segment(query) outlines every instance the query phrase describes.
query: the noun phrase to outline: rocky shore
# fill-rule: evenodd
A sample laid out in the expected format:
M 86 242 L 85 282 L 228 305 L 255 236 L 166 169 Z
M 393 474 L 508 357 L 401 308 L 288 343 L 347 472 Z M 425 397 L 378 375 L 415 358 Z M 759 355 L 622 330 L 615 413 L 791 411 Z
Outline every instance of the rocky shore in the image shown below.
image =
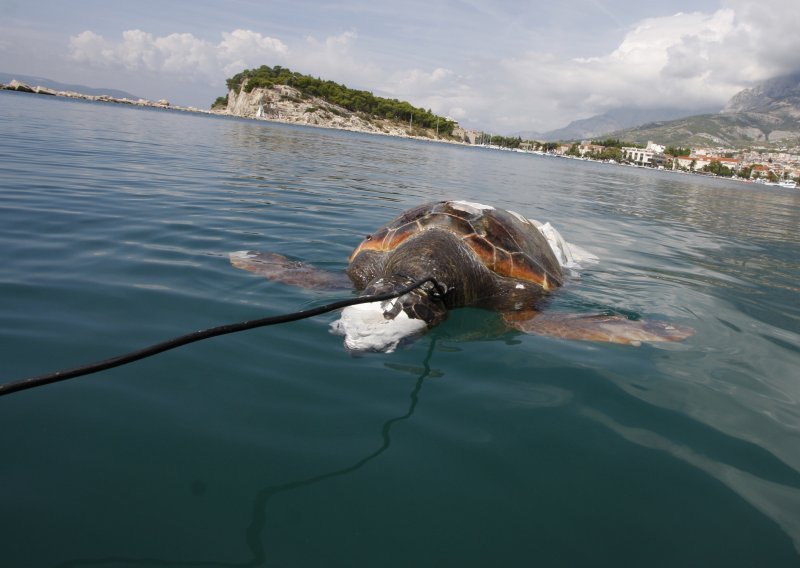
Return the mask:
M 13 79 L 8 85 L 0 84 L 0 90 L 4 90 L 109 103 L 238 117 L 369 133 L 454 143 L 474 144 L 478 133 L 456 127 L 453 137 L 438 137 L 434 130 L 420 128 L 412 124 L 406 124 L 374 117 L 360 113 L 356 113 L 318 98 L 303 96 L 298 90 L 286 85 L 277 85 L 269 89 L 263 88 L 253 89 L 249 94 L 245 90 L 229 92 L 227 106 L 218 106 L 210 110 L 172 105 L 166 100 L 153 101 L 142 99 L 135 100 L 104 95 L 91 95 L 70 91 L 60 91 L 40 86 L 32 86 Z
M 0 84 L 0 90 L 8 90 L 27 93 L 51 96 L 56 96 L 77 99 L 111 103 L 124 104 L 136 106 L 168 109 L 191 112 L 196 112 L 210 114 L 210 111 L 193 107 L 185 107 L 172 105 L 166 100 L 152 101 L 144 99 L 131 100 L 131 99 L 114 97 L 106 95 L 89 95 L 72 91 L 59 91 L 40 86 L 31 86 L 13 79 L 8 85 Z
M 215 108 L 211 111 L 233 116 L 361 132 L 448 142 L 473 144 L 478 134 L 456 126 L 451 137 L 438 136 L 435 129 L 421 128 L 411 123 L 403 123 L 352 111 L 319 98 L 305 95 L 298 90 L 288 85 L 276 85 L 269 88 L 255 88 L 249 93 L 243 88 L 237 91 L 232 89 L 228 92 L 227 106 Z

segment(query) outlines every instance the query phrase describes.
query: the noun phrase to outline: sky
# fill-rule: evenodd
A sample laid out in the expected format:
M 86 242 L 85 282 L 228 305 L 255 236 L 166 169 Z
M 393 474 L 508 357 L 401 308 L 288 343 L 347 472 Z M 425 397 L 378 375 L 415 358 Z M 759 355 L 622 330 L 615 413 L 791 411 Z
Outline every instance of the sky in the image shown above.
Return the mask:
M 246 68 L 278 65 L 388 97 L 401 99 L 453 118 L 466 127 L 504 134 L 522 131 L 543 132 L 616 108 L 682 108 L 688 111 L 722 107 L 737 91 L 774 76 L 800 71 L 800 0 L 668 0 L 664 2 L 581 0 L 556 1 L 462 0 L 347 0 L 220 0 L 111 2 L 106 0 L 0 0 L 0 71 L 39 76 L 66 83 L 120 89 L 151 100 L 166 99 L 173 104 L 208 108 L 213 100 L 226 93 L 225 79 Z

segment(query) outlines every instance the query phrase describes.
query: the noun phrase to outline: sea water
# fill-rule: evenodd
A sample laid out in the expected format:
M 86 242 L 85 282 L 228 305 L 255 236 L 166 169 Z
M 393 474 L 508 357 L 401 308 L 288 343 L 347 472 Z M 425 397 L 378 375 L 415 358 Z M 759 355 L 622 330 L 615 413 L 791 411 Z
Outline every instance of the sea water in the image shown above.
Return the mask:
M 207 340 L 116 369 L 0 398 L 0 565 L 14 567 L 62 566 L 796 566 L 800 560 L 800 192 L 697 176 L 362 134 L 4 92 L 0 94 L 0 376 L 3 382 L 105 359 L 195 330 L 307 308 L 350 296 L 350 291 L 309 291 L 272 282 L 230 266 L 229 251 L 275 251 L 330 271 L 343 271 L 350 251 L 366 235 L 404 210 L 429 199 L 461 199 L 510 209 L 556 227 L 566 239 L 599 257 L 549 300 L 547 309 L 665 320 L 696 329 L 685 342 L 634 347 L 524 335 L 506 330 L 495 313 L 457 309 L 442 326 L 389 354 L 351 355 L 328 329 L 337 314 Z

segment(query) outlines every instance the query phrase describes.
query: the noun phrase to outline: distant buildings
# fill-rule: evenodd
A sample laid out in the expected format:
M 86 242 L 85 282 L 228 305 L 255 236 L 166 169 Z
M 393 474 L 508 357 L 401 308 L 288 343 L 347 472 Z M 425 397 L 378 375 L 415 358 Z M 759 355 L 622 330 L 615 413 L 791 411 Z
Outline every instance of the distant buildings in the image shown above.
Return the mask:
M 582 157 L 588 154 L 599 154 L 606 148 L 602 145 L 594 144 L 583 140 L 580 144 L 578 149 Z
M 649 140 L 645 149 L 634 147 L 622 147 L 621 150 L 623 159 L 628 161 L 636 165 L 645 166 L 662 166 L 666 159 L 664 152 L 665 146 L 657 144 Z
M 774 152 L 717 148 L 695 148 L 687 155 L 676 156 L 666 153 L 676 149 L 649 141 L 644 148 L 629 146 L 619 148 L 615 146 L 610 148 L 586 140 L 579 143 L 567 144 L 553 144 L 553 148 L 546 150 L 558 155 L 618 161 L 632 165 L 690 171 L 712 175 L 735 176 L 740 178 L 776 182 L 800 179 L 800 155 L 783 152 Z
M 734 158 L 710 156 L 703 154 L 693 154 L 688 156 L 677 156 L 673 157 L 673 165 L 672 169 L 682 169 L 699 171 L 713 163 L 718 163 L 727 167 L 732 171 L 737 172 L 741 166 L 741 160 Z

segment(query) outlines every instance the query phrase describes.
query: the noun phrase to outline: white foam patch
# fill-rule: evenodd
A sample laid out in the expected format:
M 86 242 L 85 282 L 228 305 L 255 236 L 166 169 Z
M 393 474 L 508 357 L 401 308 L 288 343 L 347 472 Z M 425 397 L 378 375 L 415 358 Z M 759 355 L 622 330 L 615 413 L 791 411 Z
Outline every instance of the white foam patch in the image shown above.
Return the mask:
M 339 335 L 343 335 L 345 346 L 349 349 L 363 351 L 377 351 L 390 353 L 395 350 L 402 339 L 422 333 L 427 327 L 426 321 L 409 318 L 407 314 L 401 310 L 394 319 L 386 319 L 383 314 L 392 308 L 397 299 L 384 302 L 375 302 L 350 306 L 343 310 L 340 318 L 331 324 L 331 331 Z
M 489 210 L 493 210 L 494 207 L 473 202 L 463 201 L 449 201 L 450 205 L 454 208 L 458 210 L 466 212 L 472 214 L 477 214 Z

